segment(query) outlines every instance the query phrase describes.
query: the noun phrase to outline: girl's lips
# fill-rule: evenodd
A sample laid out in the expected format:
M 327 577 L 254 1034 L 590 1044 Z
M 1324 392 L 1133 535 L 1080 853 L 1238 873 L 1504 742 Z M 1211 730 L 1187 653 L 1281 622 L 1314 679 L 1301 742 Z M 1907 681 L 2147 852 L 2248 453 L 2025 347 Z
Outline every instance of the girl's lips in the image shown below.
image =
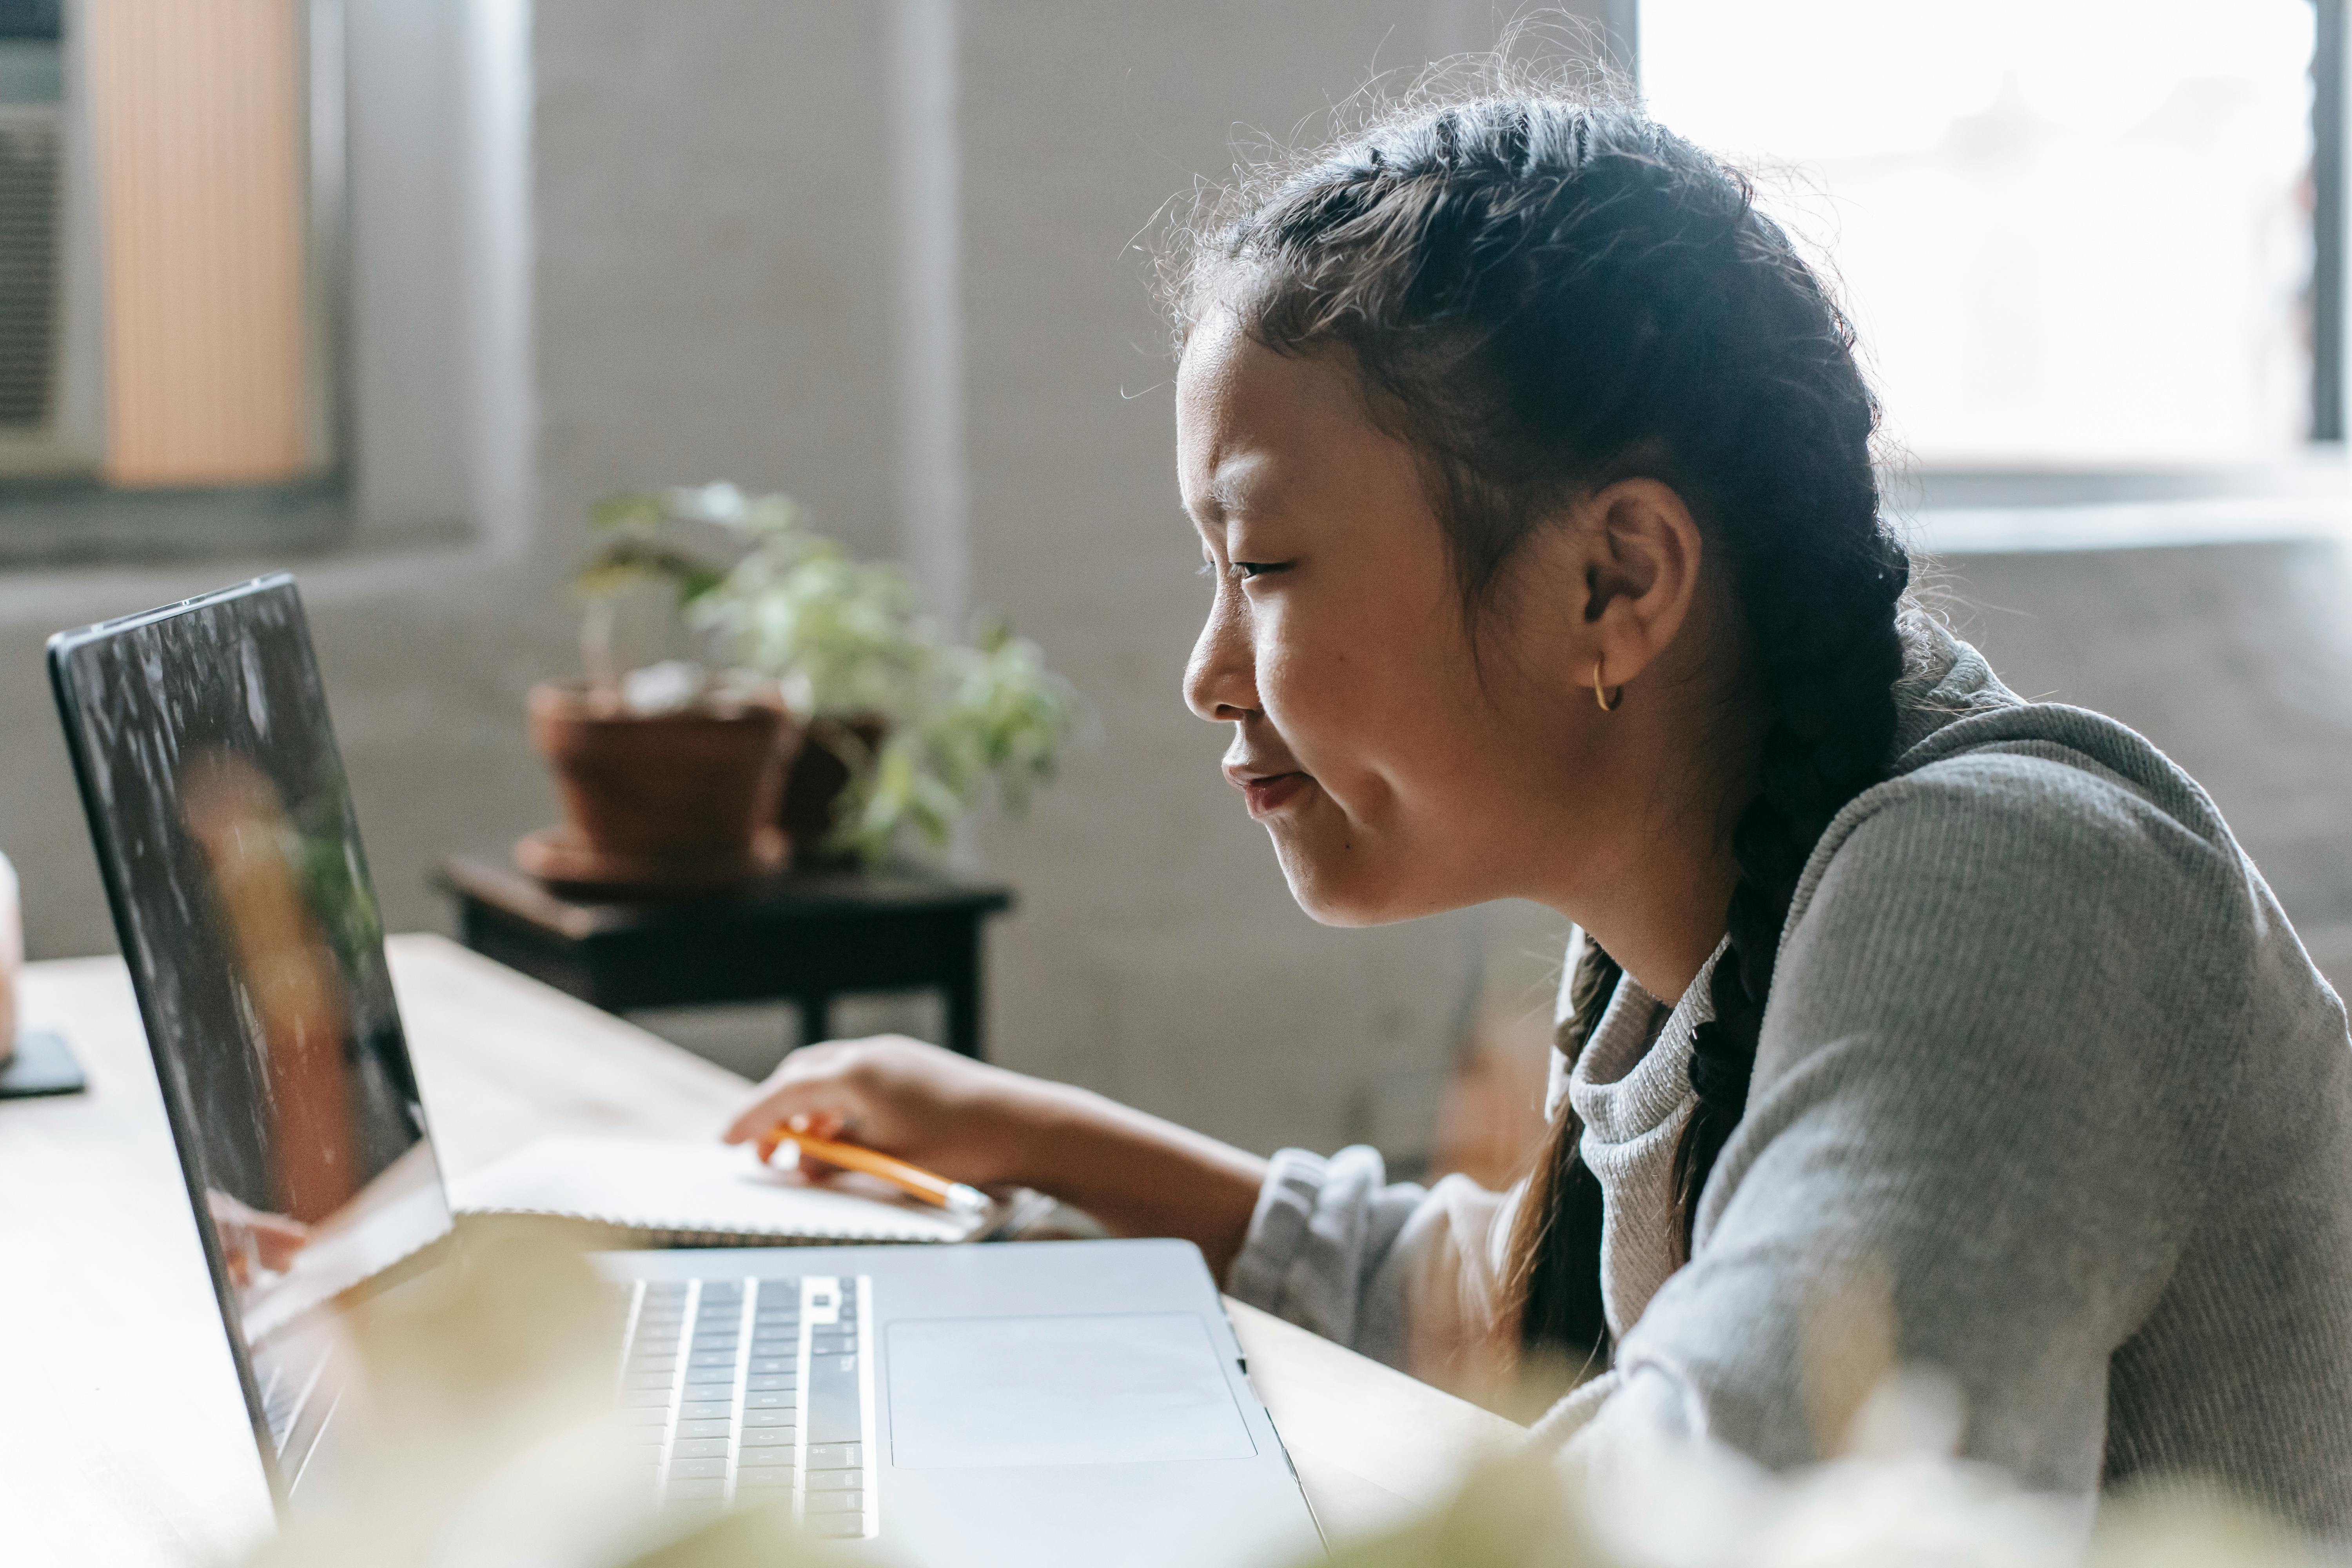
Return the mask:
M 1300 772 L 1292 772 L 1271 776 L 1240 781 L 1249 812 L 1254 818 L 1263 818 L 1279 811 L 1302 796 L 1314 784 L 1311 776 Z

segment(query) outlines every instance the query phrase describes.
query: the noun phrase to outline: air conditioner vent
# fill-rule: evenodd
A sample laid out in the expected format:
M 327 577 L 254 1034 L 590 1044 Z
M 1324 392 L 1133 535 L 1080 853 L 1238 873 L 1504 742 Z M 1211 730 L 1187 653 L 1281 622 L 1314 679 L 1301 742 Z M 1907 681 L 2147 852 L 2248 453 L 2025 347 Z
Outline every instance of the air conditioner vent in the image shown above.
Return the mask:
M 34 119 L 11 115 L 0 120 L 0 428 L 37 429 L 48 425 L 56 377 L 58 256 L 59 220 L 59 138 L 54 117 Z

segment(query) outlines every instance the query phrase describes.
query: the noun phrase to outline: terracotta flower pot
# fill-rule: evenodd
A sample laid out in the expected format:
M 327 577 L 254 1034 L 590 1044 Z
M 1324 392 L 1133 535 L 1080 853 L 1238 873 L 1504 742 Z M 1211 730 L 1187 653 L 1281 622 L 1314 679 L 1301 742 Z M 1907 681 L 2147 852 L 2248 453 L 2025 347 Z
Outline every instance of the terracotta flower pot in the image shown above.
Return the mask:
M 779 823 L 793 847 L 796 863 L 815 864 L 828 858 L 824 846 L 835 825 L 835 812 L 853 776 L 852 760 L 866 766 L 887 735 L 887 722 L 878 715 L 868 714 L 845 719 L 823 716 L 811 720 L 805 742 L 792 763 L 782 790 Z
M 764 700 L 652 715 L 608 711 L 591 702 L 581 682 L 539 684 L 530 694 L 532 741 L 554 772 L 565 820 L 563 826 L 529 836 L 516 847 L 520 868 L 550 880 L 613 887 L 684 890 L 722 888 L 781 868 L 791 848 L 776 820 L 785 766 L 799 742 L 799 731 L 781 701 Z

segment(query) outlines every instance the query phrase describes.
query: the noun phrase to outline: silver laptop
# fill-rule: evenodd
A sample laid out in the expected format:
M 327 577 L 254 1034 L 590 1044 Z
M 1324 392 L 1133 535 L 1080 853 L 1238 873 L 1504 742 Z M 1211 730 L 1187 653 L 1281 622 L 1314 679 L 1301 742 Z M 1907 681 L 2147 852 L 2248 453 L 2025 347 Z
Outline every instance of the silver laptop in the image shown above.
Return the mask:
M 329 1310 L 447 1265 L 451 1218 L 389 980 L 380 920 L 299 599 L 281 574 L 51 639 L 50 674 L 264 1464 L 284 1510 L 325 1486 L 357 1415 L 342 1404 Z M 649 1499 L 688 1511 L 783 1500 L 812 1532 L 907 1563 L 1040 1565 L 1275 1563 L 1320 1554 L 1318 1531 L 1196 1248 L 1178 1241 L 898 1247 L 705 1249 L 600 1254 L 616 1334 L 617 1397 Z

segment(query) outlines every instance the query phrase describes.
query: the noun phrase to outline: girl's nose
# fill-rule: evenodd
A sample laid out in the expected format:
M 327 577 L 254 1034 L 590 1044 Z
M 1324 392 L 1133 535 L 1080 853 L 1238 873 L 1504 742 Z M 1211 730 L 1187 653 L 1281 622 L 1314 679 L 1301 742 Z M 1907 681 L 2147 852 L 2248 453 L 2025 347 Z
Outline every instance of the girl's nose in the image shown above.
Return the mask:
M 1191 710 L 1206 721 L 1234 722 L 1257 710 L 1253 652 L 1244 617 L 1232 602 L 1235 595 L 1228 589 L 1219 592 L 1194 647 L 1184 678 L 1184 697 Z

